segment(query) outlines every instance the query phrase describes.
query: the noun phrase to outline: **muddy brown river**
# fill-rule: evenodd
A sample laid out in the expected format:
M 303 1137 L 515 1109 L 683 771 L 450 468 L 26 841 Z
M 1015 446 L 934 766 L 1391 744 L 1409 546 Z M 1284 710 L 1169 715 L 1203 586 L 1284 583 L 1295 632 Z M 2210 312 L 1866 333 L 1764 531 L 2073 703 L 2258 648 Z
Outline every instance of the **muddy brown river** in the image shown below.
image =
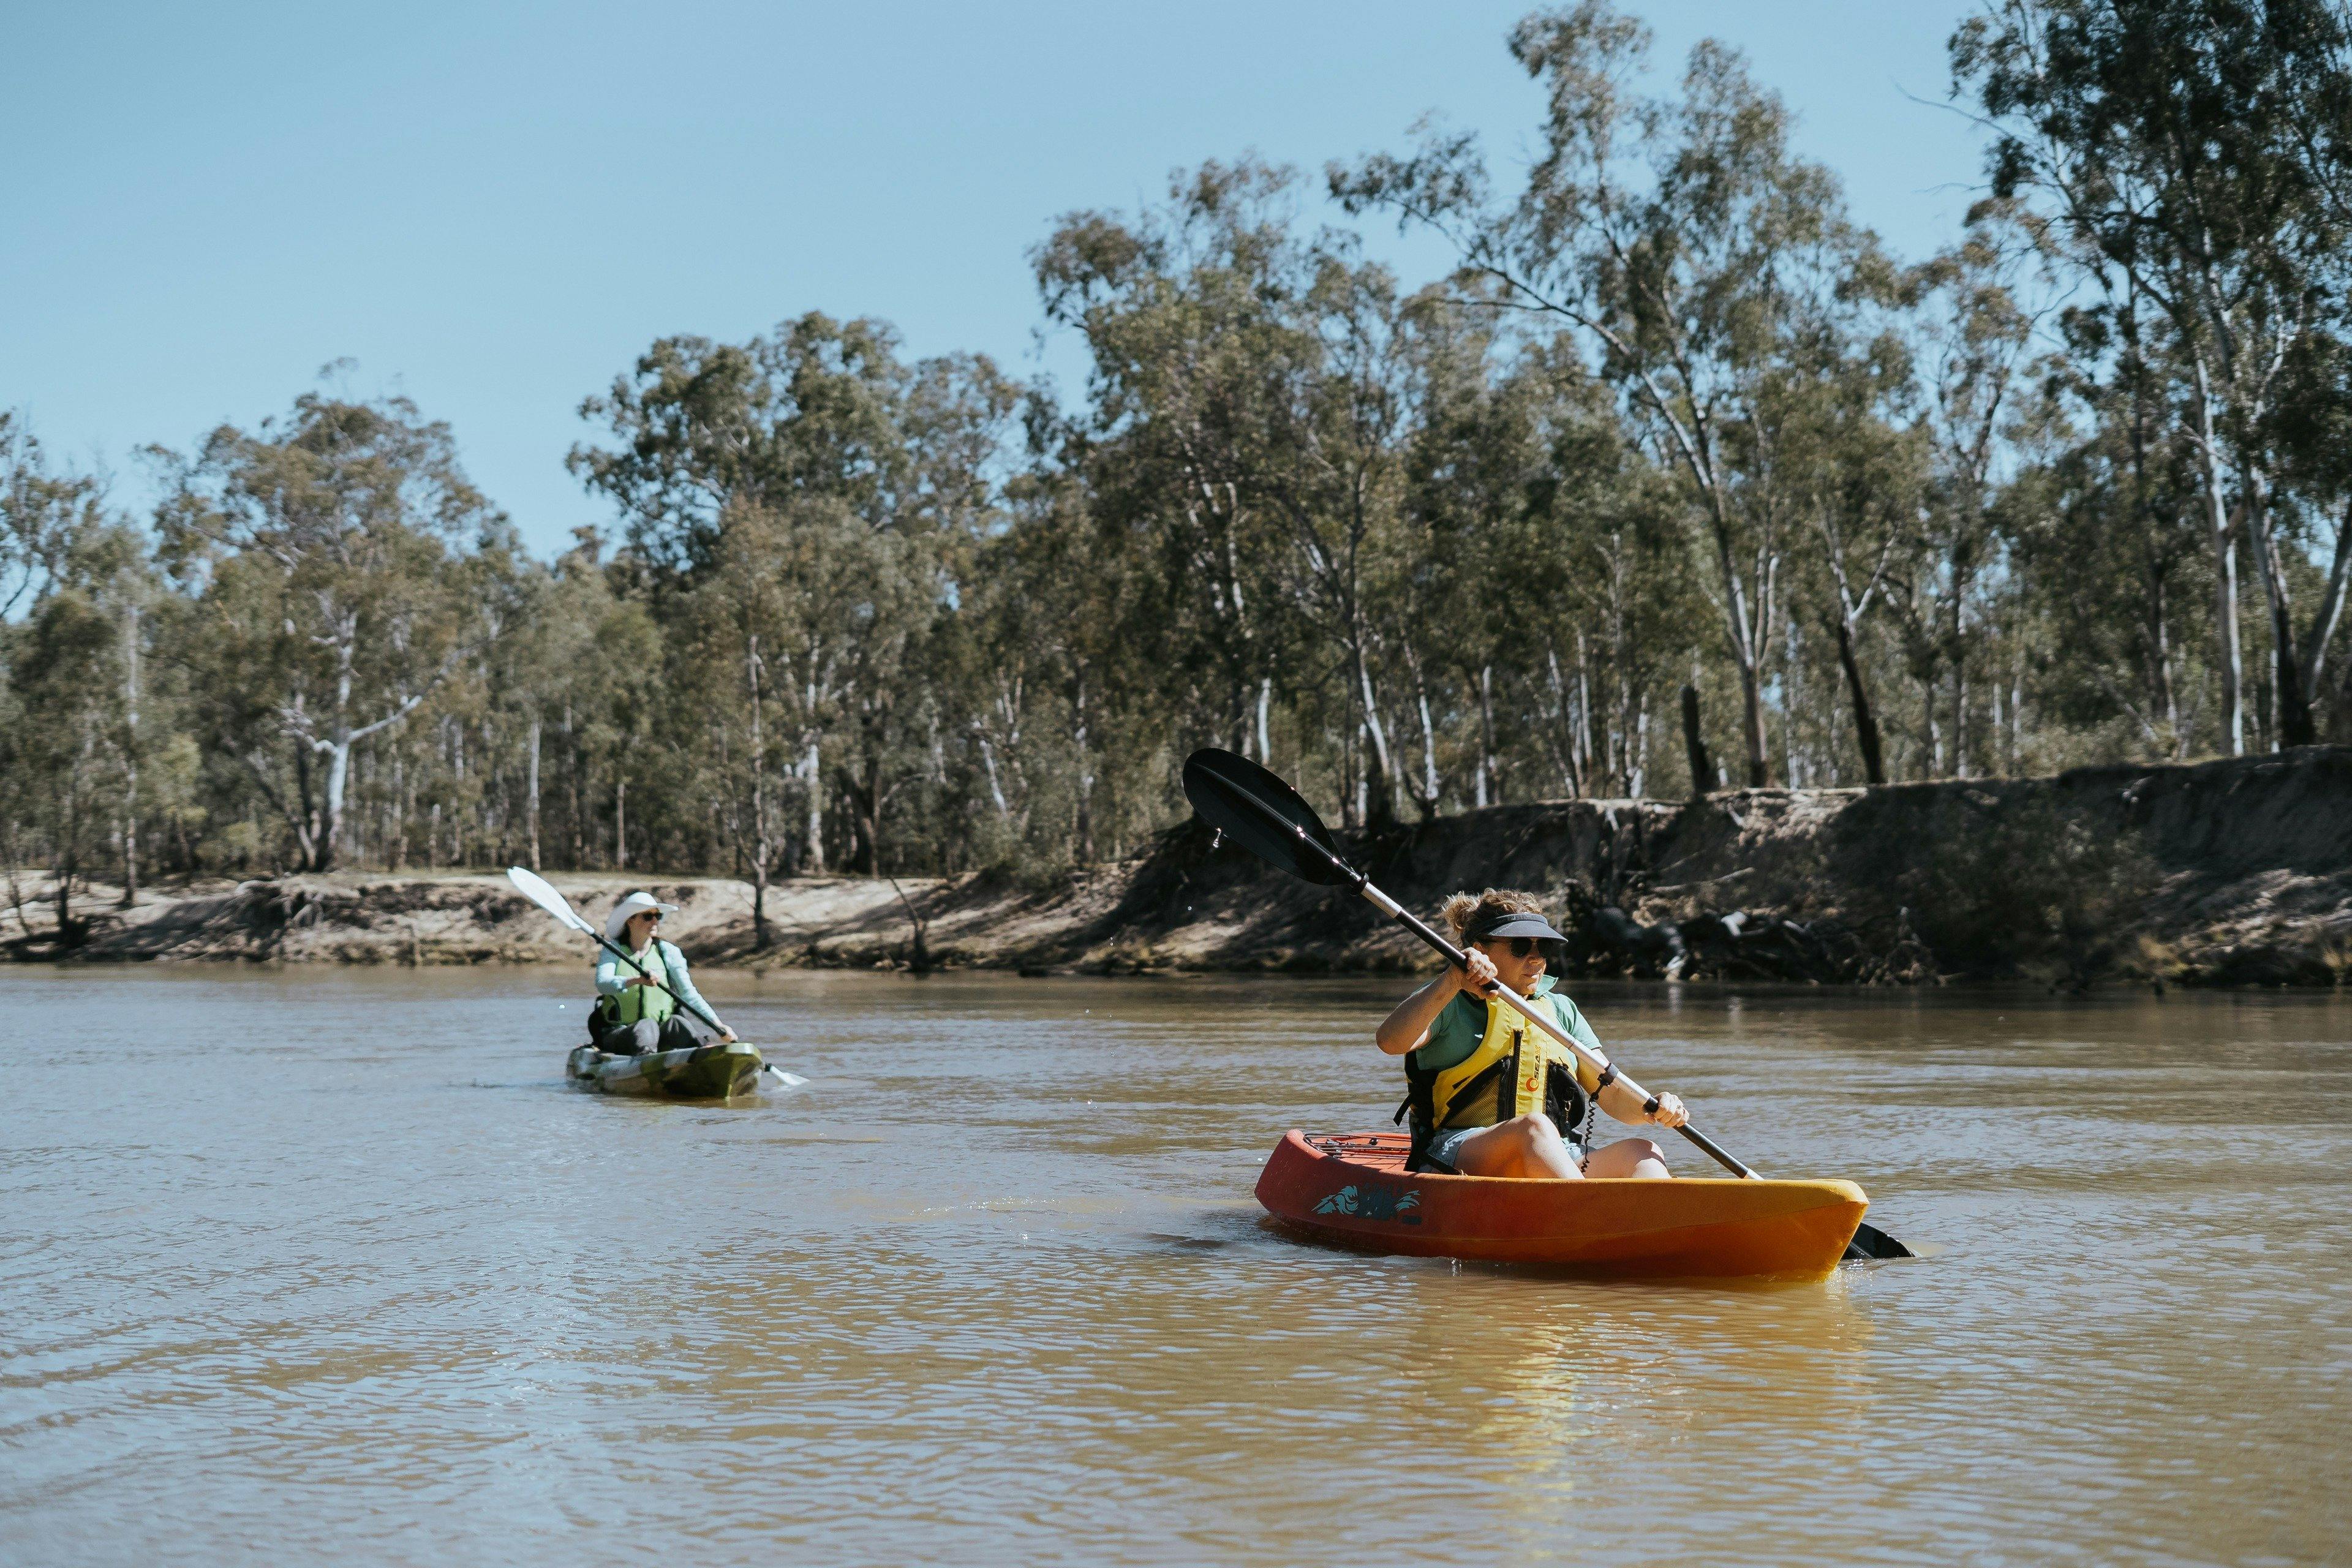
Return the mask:
M 14 1040 L 0 1050 L 0 1562 L 11 1564 L 1193 1563 L 1462 1562 L 2325 1563 L 2352 1552 L 2352 1003 L 2311 995 L 1866 995 L 1579 988 L 1601 1037 L 1644 1082 L 1678 1090 L 1717 1138 L 1768 1173 L 1851 1176 L 1870 1191 L 1873 1221 L 1931 1255 L 1802 1285 L 1618 1284 L 1314 1249 L 1268 1229 L 1250 1191 L 1282 1130 L 1385 1127 L 1399 1088 L 1369 1037 L 1394 982 L 707 975 L 711 1000 L 810 1086 L 736 1107 L 629 1103 L 566 1089 L 560 1070 L 581 1021 L 582 977 L 553 971 L 0 972 Z M 1667 1138 L 1677 1170 L 1704 1173 L 1697 1151 Z

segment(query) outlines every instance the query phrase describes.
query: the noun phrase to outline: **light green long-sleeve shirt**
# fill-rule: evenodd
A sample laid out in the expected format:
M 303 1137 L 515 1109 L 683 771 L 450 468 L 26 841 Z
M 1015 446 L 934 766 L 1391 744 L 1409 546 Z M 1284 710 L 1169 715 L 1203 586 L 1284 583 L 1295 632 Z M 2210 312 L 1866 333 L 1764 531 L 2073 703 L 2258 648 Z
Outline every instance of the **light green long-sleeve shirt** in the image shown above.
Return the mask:
M 663 966 L 667 972 L 667 984 L 689 1009 L 698 1009 L 714 1018 L 718 1016 L 693 985 L 686 959 L 674 944 L 657 938 L 655 942 Z M 600 997 L 617 999 L 626 988 L 628 981 L 641 972 L 637 965 L 622 961 L 609 949 L 601 947 L 594 971 L 594 986 Z M 640 950 L 641 958 L 647 950 Z

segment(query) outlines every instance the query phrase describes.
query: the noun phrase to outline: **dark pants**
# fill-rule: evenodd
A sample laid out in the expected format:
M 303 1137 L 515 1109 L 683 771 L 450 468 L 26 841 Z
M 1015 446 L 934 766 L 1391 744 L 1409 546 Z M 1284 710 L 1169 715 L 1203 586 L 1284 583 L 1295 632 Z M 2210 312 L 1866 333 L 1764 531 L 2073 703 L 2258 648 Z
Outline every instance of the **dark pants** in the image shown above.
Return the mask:
M 593 1042 L 599 1050 L 616 1055 L 638 1055 L 672 1050 L 692 1048 L 717 1039 L 715 1032 L 689 1014 L 678 1013 L 663 1021 L 641 1020 L 633 1025 L 599 1025 Z

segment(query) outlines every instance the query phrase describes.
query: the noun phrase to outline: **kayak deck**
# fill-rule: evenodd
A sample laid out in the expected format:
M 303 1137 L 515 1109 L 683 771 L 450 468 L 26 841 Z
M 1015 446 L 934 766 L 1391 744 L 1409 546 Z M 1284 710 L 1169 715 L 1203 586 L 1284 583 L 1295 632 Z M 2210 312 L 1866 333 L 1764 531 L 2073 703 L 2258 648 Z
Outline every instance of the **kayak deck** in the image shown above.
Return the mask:
M 1310 1136 L 1292 1129 L 1269 1157 L 1255 1188 L 1258 1200 L 1286 1227 L 1323 1242 L 1386 1253 L 1562 1266 L 1595 1273 L 1669 1278 L 1822 1278 L 1833 1270 L 1867 1209 L 1867 1196 L 1851 1182 L 1715 1179 L 1549 1181 L 1405 1172 L 1409 1138 L 1388 1132 Z
M 733 1099 L 757 1091 L 763 1063 L 757 1047 L 740 1042 L 715 1042 L 701 1047 L 635 1056 L 609 1054 L 585 1044 L 570 1052 L 566 1078 L 578 1087 L 612 1094 L 680 1099 Z

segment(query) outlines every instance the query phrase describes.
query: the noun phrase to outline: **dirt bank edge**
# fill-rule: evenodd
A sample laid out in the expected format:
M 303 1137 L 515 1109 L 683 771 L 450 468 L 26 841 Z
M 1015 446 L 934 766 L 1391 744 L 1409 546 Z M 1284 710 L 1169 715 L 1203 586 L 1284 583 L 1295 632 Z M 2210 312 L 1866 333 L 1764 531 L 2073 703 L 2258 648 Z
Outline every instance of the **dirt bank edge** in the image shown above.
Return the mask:
M 2352 972 L 2352 747 L 2326 747 L 2185 766 L 2088 768 L 2044 779 L 1944 782 L 1850 790 L 1740 790 L 1685 804 L 1585 800 L 1512 805 L 1348 837 L 1350 851 L 1391 893 L 1426 913 L 1456 887 L 1516 886 L 1545 891 L 1579 924 L 1578 968 L 1654 973 L 1659 957 L 1584 938 L 1598 908 L 1614 907 L 1655 928 L 1692 933 L 1683 973 L 1695 977 L 1853 981 L 2025 980 L 2079 984 L 2126 980 L 2217 984 L 2339 985 Z M 646 886 L 682 908 L 667 929 L 702 965 L 902 968 L 916 960 L 913 918 L 921 919 L 923 960 L 936 966 L 1134 973 L 1172 970 L 1390 971 L 1425 966 L 1423 952 L 1362 902 L 1289 881 L 1187 826 L 1166 833 L 1143 856 L 1031 886 L 983 873 L 951 879 L 801 878 L 771 887 L 767 942 L 754 940 L 750 885 L 727 879 L 553 874 L 574 904 L 598 918 L 625 889 Z M 147 889 L 129 910 L 90 900 L 89 939 L 70 954 L 57 953 L 43 905 L 0 912 L 10 952 L 27 960 L 388 963 L 581 963 L 585 949 L 490 871 L 299 876 Z

